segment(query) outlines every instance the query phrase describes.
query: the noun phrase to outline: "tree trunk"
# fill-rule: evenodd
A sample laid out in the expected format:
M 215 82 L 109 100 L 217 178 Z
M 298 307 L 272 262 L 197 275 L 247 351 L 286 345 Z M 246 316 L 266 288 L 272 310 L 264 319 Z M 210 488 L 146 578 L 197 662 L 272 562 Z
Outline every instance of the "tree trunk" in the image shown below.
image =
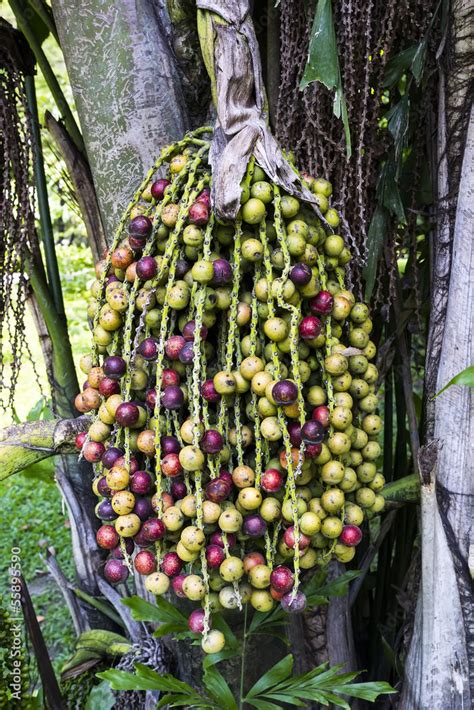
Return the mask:
M 145 0 L 122 0 L 112 3 L 101 0 L 86 0 L 78 4 L 72 0 L 53 0 L 52 5 L 80 121 L 106 235 L 109 241 L 130 198 L 155 160 L 164 145 L 181 137 L 190 126 L 174 56 L 167 39 L 168 18 L 162 6 Z
M 406 672 L 401 705 L 406 710 L 422 710 L 430 708 L 469 708 L 474 698 L 474 600 L 468 562 L 470 548 L 473 544 L 472 523 L 474 515 L 473 436 L 474 418 L 473 391 L 470 387 L 453 386 L 439 396 L 434 405 L 434 439 L 420 453 L 422 527 L 421 532 L 423 562 L 421 584 L 411 645 L 405 666 Z M 474 266 L 473 214 L 474 186 L 473 166 L 474 150 L 474 120 L 471 112 L 463 158 L 452 245 L 451 267 L 444 332 L 439 332 L 439 317 L 444 309 L 443 297 L 449 271 L 449 251 L 446 247 L 446 229 L 444 224 L 438 234 L 442 241 L 434 250 L 435 260 L 433 270 L 436 277 L 432 302 L 436 305 L 431 317 L 430 343 L 440 344 L 439 364 L 436 386 L 438 391 L 456 374 L 474 362 L 474 350 L 472 336 L 474 325 L 474 283 L 472 277 Z M 430 377 L 433 370 L 429 360 L 438 356 L 436 350 L 428 349 L 427 373 Z M 446 174 L 442 163 L 441 178 Z M 444 151 L 445 143 L 442 139 L 440 148 Z M 442 210 L 442 221 L 447 218 Z

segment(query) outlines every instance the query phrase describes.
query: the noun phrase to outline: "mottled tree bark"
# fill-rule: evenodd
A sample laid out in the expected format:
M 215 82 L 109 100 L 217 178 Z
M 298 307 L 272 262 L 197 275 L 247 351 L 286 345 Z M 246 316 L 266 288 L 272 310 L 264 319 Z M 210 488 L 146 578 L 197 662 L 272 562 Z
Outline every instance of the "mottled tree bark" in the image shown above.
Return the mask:
M 104 226 L 109 241 L 129 200 L 164 145 L 180 137 L 190 127 L 175 60 L 167 39 L 167 15 L 161 4 L 138 0 L 122 0 L 112 3 L 101 0 L 88 0 L 78 3 L 73 0 L 53 0 L 52 5 L 80 121 Z

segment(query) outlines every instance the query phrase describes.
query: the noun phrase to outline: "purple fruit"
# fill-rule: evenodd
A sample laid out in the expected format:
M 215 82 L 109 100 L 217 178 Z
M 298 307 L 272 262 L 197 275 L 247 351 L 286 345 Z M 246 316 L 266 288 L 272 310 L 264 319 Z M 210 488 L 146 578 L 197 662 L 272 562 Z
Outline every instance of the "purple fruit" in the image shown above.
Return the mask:
M 145 536 L 142 529 L 140 529 L 140 531 L 134 536 L 133 540 L 135 544 L 139 547 L 148 547 L 152 545 L 153 543 L 148 539 Z
M 145 360 L 150 361 L 155 360 L 157 356 L 158 352 L 158 348 L 156 340 L 152 337 L 148 337 L 143 340 L 140 345 L 138 349 L 139 353 Z
M 196 328 L 196 324 L 194 320 L 192 320 L 187 322 L 183 328 L 182 333 L 186 341 L 193 341 Z M 206 326 L 202 324 L 200 331 L 200 339 L 205 340 L 208 334 L 208 330 Z
M 225 481 L 217 478 L 210 481 L 206 486 L 205 493 L 206 491 L 206 497 L 213 502 L 219 503 L 226 499 L 229 495 L 231 490 L 231 486 Z
M 140 238 L 144 238 L 148 237 L 151 233 L 153 225 L 149 217 L 144 215 L 140 215 L 131 220 L 129 227 L 129 234 L 136 237 Z
M 194 359 L 194 342 L 186 342 L 186 343 L 179 353 L 179 359 L 183 364 L 188 365 L 192 364 Z
M 306 606 L 307 600 L 304 592 L 298 591 L 292 600 L 292 592 L 285 594 L 281 600 L 281 605 L 285 612 L 292 613 L 299 613 L 303 612 Z
M 298 393 L 297 385 L 293 382 L 289 380 L 281 380 L 274 385 L 271 393 L 277 405 L 289 405 L 293 404 L 297 401 Z
M 300 337 L 304 340 L 310 340 L 316 338 L 321 334 L 322 324 L 319 318 L 315 316 L 307 316 L 300 321 L 299 330 Z
M 166 342 L 165 347 L 166 356 L 172 360 L 178 360 L 181 349 L 185 346 L 186 342 L 182 336 L 175 335 L 170 337 Z
M 218 258 L 213 261 L 213 277 L 212 281 L 213 285 L 218 286 L 222 286 L 232 281 L 233 274 L 231 265 L 227 260 L 222 258 Z
M 184 394 L 182 390 L 179 386 L 171 385 L 166 387 L 161 396 L 161 402 L 164 408 L 171 410 L 178 410 L 183 406 L 184 402 Z
M 144 281 L 147 281 L 152 279 L 156 276 L 158 269 L 156 261 L 153 257 L 149 256 L 144 256 L 136 263 L 136 273 L 139 278 Z
M 119 560 L 115 559 L 109 559 L 104 566 L 104 577 L 112 584 L 118 584 L 124 582 L 128 577 L 128 570 L 126 566 Z
M 116 519 L 117 515 L 112 507 L 111 500 L 107 499 L 100 502 L 96 507 L 95 511 L 97 516 L 100 520 L 107 521 L 111 521 Z
M 119 356 L 110 356 L 105 359 L 103 366 L 104 371 L 106 376 L 112 379 L 118 380 L 125 374 L 127 369 L 125 360 Z
M 115 559 L 122 560 L 124 557 L 123 552 L 121 548 L 121 545 L 117 545 L 110 553 L 111 557 Z M 134 544 L 133 540 L 129 538 L 122 539 L 125 544 L 125 549 L 127 554 L 130 555 L 133 553 L 134 548 Z
M 112 468 L 120 457 L 124 455 L 124 451 L 122 449 L 115 447 L 109 447 L 105 452 L 102 457 L 101 461 L 104 467 L 108 469 Z
M 291 422 L 287 427 L 290 438 L 291 444 L 293 447 L 300 448 L 302 441 L 301 430 L 301 426 L 295 422 Z
M 255 513 L 249 515 L 244 518 L 243 526 L 243 530 L 245 534 L 251 537 L 255 538 L 260 537 L 264 535 L 267 528 L 267 524 L 260 515 Z
M 211 544 L 206 547 L 206 558 L 209 568 L 213 569 L 217 569 L 225 559 L 225 552 L 224 548 L 219 545 Z
M 132 426 L 137 423 L 140 413 L 137 405 L 132 402 L 124 402 L 119 405 L 115 413 L 115 418 L 118 424 L 123 427 L 128 427 Z
M 334 299 L 331 293 L 327 291 L 320 291 L 317 295 L 312 298 L 309 303 L 311 312 L 317 315 L 327 315 L 331 312 L 334 303 Z
M 173 436 L 167 436 L 165 435 L 160 438 L 160 442 L 163 455 L 171 454 L 172 453 L 179 454 L 181 448 L 179 442 L 177 438 Z
M 145 495 L 149 493 L 151 489 L 152 483 L 152 479 L 149 473 L 143 470 L 137 471 L 131 476 L 129 486 L 132 493 L 139 495 Z
M 305 443 L 310 444 L 319 444 L 323 442 L 325 434 L 325 429 L 323 425 L 319 421 L 315 420 L 310 420 L 303 425 L 301 432 L 302 438 Z
M 153 513 L 153 509 L 150 498 L 143 497 L 136 499 L 135 504 L 133 511 L 141 520 L 145 520 L 150 517 Z
M 219 431 L 212 429 L 208 429 L 204 434 L 200 442 L 200 446 L 203 451 L 208 454 L 215 454 L 219 453 L 222 449 L 224 445 L 224 440 L 222 436 Z
M 190 270 L 191 266 L 189 262 L 183 259 L 178 259 L 176 263 L 175 272 L 177 281 L 183 279 L 186 274 Z
M 145 539 L 151 542 L 155 542 L 163 537 L 166 531 L 165 525 L 160 519 L 156 518 L 150 518 L 144 522 L 140 531 Z
M 308 265 L 303 263 L 299 263 L 294 266 L 289 273 L 289 277 L 293 283 L 297 286 L 303 286 L 309 283 L 311 279 L 312 275 L 312 270 Z
M 156 200 L 160 200 L 163 198 L 166 188 L 171 184 L 169 180 L 165 179 L 157 179 L 151 186 L 151 191 L 152 197 Z
M 175 500 L 184 498 L 187 494 L 187 490 L 184 481 L 180 480 L 181 481 L 173 481 L 171 484 L 171 493 Z
M 106 476 L 102 476 L 99 480 L 97 484 L 97 490 L 100 495 L 108 497 L 112 495 L 112 493 L 111 489 L 107 486 Z

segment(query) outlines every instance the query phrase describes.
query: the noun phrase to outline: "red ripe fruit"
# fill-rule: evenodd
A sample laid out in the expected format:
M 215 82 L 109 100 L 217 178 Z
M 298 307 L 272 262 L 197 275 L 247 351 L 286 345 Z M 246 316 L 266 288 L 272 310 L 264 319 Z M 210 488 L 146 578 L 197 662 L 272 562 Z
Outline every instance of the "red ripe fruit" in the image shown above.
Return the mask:
M 185 580 L 188 575 L 186 574 L 179 574 L 174 577 L 171 583 L 174 591 L 177 597 L 181 598 L 185 598 L 186 596 L 183 590 L 183 584 Z
M 272 587 L 270 587 L 270 593 L 273 599 L 280 602 L 284 595 L 284 593 L 280 592 L 279 592 Z
M 333 297 L 331 293 L 327 291 L 320 291 L 317 295 L 312 298 L 309 303 L 311 312 L 316 315 L 327 315 L 331 313 L 333 306 L 334 301 Z
M 261 486 L 264 491 L 268 493 L 274 493 L 281 489 L 283 482 L 283 477 L 281 473 L 276 469 L 268 469 L 263 473 L 261 480 Z
M 104 566 L 104 577 L 112 584 L 118 584 L 125 581 L 128 577 L 128 570 L 126 566 L 120 560 L 116 559 L 109 559 Z
M 196 199 L 196 202 L 202 202 L 208 206 L 209 208 L 210 204 L 210 189 L 207 187 L 203 189 L 203 190 Z
M 184 498 L 187 493 L 186 483 L 182 480 L 176 480 L 171 483 L 171 492 L 174 498 L 177 500 Z
M 87 436 L 87 432 L 81 432 L 76 436 L 75 441 L 75 445 L 78 450 L 81 450 L 86 440 Z
M 165 351 L 168 358 L 172 360 L 178 360 L 180 352 L 186 343 L 184 337 L 177 335 L 169 337 L 166 342 L 165 347 Z
M 265 565 L 265 558 L 261 553 L 257 551 L 253 551 L 248 553 L 244 556 L 243 563 L 245 573 L 248 575 L 252 568 L 258 565 Z
M 133 537 L 133 540 L 136 545 L 141 548 L 145 548 L 150 547 L 153 543 L 144 537 L 142 530 L 140 529 L 138 533 Z
M 157 394 L 155 389 L 148 389 L 145 396 L 145 401 L 147 406 L 150 410 L 154 410 L 156 404 L 157 398 Z
M 120 387 L 119 382 L 113 379 L 108 377 L 104 377 L 99 384 L 99 393 L 105 397 L 113 396 L 112 395 L 120 393 Z
M 166 529 L 165 525 L 160 519 L 156 518 L 150 518 L 143 523 L 141 530 L 143 537 L 147 540 L 151 542 L 155 542 L 160 539 L 164 536 Z
M 156 558 L 153 552 L 146 550 L 141 550 L 136 556 L 134 560 L 134 566 L 136 570 L 139 574 L 146 575 L 150 574 L 156 571 Z
M 127 467 L 129 471 L 130 475 L 134 475 L 139 469 L 139 463 L 136 458 L 132 456 L 129 463 L 128 467 L 127 466 L 126 459 L 123 455 L 117 459 L 114 465 Z
M 312 415 L 312 419 L 317 421 L 321 423 L 326 429 L 329 425 L 330 413 L 329 408 L 325 405 L 320 405 L 313 410 Z
M 102 525 L 97 531 L 96 535 L 96 539 L 97 543 L 101 548 L 110 550 L 116 547 L 119 543 L 120 539 L 118 534 L 116 531 L 114 526 L 110 525 Z
M 116 546 L 111 552 L 111 557 L 115 559 L 122 560 L 124 557 L 121 545 Z M 128 555 L 132 555 L 134 548 L 134 542 L 131 538 L 124 539 L 125 549 Z
M 130 477 L 130 489 L 132 493 L 140 495 L 145 495 L 150 492 L 152 483 L 152 479 L 150 475 L 147 471 L 137 471 Z
M 161 469 L 164 475 L 171 477 L 179 476 L 182 472 L 182 467 L 180 463 L 178 454 L 170 453 L 163 458 L 161 462 Z
M 189 209 L 188 216 L 189 221 L 197 226 L 202 226 L 206 225 L 209 219 L 209 207 L 202 201 L 195 201 Z
M 162 383 L 163 389 L 171 385 L 180 386 L 180 377 L 179 373 L 175 370 L 171 369 L 164 369 L 162 375 Z
M 176 552 L 167 552 L 163 557 L 161 564 L 161 569 L 167 576 L 172 577 L 178 574 L 182 570 L 183 563 Z
M 345 545 L 350 546 L 355 546 L 359 544 L 362 538 L 362 532 L 358 526 L 354 525 L 344 525 L 343 529 L 339 538 L 340 542 Z
M 202 609 L 195 609 L 190 615 L 188 619 L 188 626 L 190 630 L 195 633 L 203 633 L 204 629 L 204 625 L 205 611 Z
M 292 571 L 287 567 L 282 565 L 275 568 L 274 569 L 271 574 L 270 579 L 271 586 L 278 592 L 284 594 L 290 591 L 293 587 L 294 581 L 294 577 Z
M 321 331 L 322 326 L 321 322 L 319 318 L 315 316 L 307 316 L 300 321 L 299 330 L 300 337 L 304 340 L 310 340 L 318 337 Z
M 105 448 L 104 444 L 100 442 L 88 441 L 84 446 L 83 451 L 83 455 L 86 460 L 91 463 L 96 463 L 100 461 L 102 457 L 105 452 Z
M 215 569 L 221 565 L 225 558 L 225 552 L 223 548 L 216 544 L 212 544 L 207 546 L 205 551 L 207 563 L 210 569 Z
M 129 225 L 129 234 L 136 237 L 146 238 L 150 235 L 153 227 L 152 222 L 149 217 L 143 215 L 139 215 L 133 219 L 132 219 Z
M 200 442 L 200 446 L 203 451 L 208 454 L 215 454 L 219 453 L 222 449 L 224 445 L 224 440 L 220 432 L 214 429 L 208 429 L 204 434 Z
M 217 403 L 221 400 L 221 396 L 216 390 L 212 379 L 205 381 L 201 386 L 201 393 L 203 397 L 207 401 L 211 403 Z
M 158 179 L 153 183 L 151 187 L 151 191 L 152 197 L 156 200 L 160 200 L 163 198 L 166 188 L 171 184 L 169 180 L 165 179 Z
M 218 478 L 210 481 L 206 486 L 206 490 L 205 490 L 207 499 L 215 503 L 219 503 L 226 499 L 230 492 L 231 488 L 227 481 Z
M 284 543 L 291 549 L 295 549 L 295 536 L 294 527 L 290 526 L 285 530 L 284 537 Z M 306 535 L 300 532 L 299 537 L 299 549 L 304 550 L 310 545 L 311 539 Z
M 316 458 L 321 454 L 322 448 L 322 444 L 310 444 L 306 446 L 304 454 L 305 454 L 305 458 Z
M 224 548 L 224 542 L 223 537 L 221 531 L 216 531 L 211 535 L 210 540 L 211 544 L 214 544 Z M 232 533 L 227 533 L 227 540 L 229 548 L 235 547 L 236 542 L 236 536 Z
M 118 424 L 123 427 L 128 427 L 132 426 L 137 423 L 140 415 L 138 407 L 134 403 L 130 402 L 122 402 L 117 408 L 115 414 L 115 418 Z

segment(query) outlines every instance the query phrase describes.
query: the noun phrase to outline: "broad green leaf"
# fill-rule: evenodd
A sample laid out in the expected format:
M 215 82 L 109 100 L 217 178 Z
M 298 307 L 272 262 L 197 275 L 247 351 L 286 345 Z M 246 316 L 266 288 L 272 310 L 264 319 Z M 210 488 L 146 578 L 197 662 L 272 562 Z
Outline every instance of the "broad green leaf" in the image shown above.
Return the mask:
M 434 399 L 443 393 L 445 390 L 454 385 L 462 385 L 472 387 L 474 387 L 474 365 L 471 365 L 456 375 L 438 392 L 434 395 L 433 399 Z
M 304 72 L 300 84 L 301 91 L 312 82 L 317 81 L 323 84 L 330 90 L 335 90 L 333 106 L 333 113 L 338 118 L 342 118 L 345 134 L 347 158 L 352 155 L 351 137 L 346 104 L 343 92 L 332 7 L 332 0 L 318 0 L 317 6 L 310 37 L 308 57 Z
M 367 248 L 368 254 L 367 263 L 363 272 L 366 285 L 365 296 L 366 300 L 370 300 L 374 288 L 376 277 L 378 264 L 389 227 L 388 214 L 385 208 L 378 203 L 375 209 L 369 226 L 367 240 Z
M 93 687 L 84 705 L 84 710 L 111 710 L 116 701 L 116 699 L 111 690 L 110 686 L 104 680 L 103 682 Z
M 380 203 L 384 207 L 397 218 L 399 222 L 405 223 L 406 220 L 404 208 L 400 193 L 398 181 L 398 169 L 397 162 L 394 155 L 394 150 L 393 148 L 388 157 L 381 170 L 377 188 L 377 198 Z
M 383 88 L 392 88 L 408 70 L 412 65 L 418 46 L 419 45 L 413 45 L 393 57 L 386 65 L 384 79 L 382 85 Z
M 340 686 L 334 686 L 332 691 L 339 693 L 374 702 L 380 694 L 393 694 L 398 692 L 387 683 L 383 681 L 378 682 L 369 682 L 348 684 L 344 684 Z
M 26 420 L 29 421 L 52 420 L 54 416 L 51 409 L 51 402 L 43 397 L 41 397 L 30 410 L 26 416 Z
M 311 82 L 318 81 L 322 83 L 330 90 L 336 88 L 339 82 L 339 65 L 335 30 L 334 26 L 331 0 L 318 0 L 316 11 L 310 37 L 308 60 L 300 84 L 302 90 Z
M 387 127 L 394 140 L 395 158 L 396 162 L 400 158 L 404 145 L 404 140 L 408 129 L 409 111 L 409 95 L 405 94 L 400 101 L 396 104 L 387 112 L 386 117 L 388 123 Z
M 206 670 L 212 666 L 224 660 L 227 660 L 236 656 L 237 654 L 237 649 L 232 649 L 228 648 L 218 653 L 206 654 L 203 659 L 203 669 Z
M 160 686 L 159 679 L 151 681 L 144 678 L 139 678 L 134 673 L 110 669 L 96 674 L 96 676 L 108 682 L 113 690 L 168 690 Z
M 115 646 L 124 649 L 118 652 L 126 653 L 132 646 L 126 638 L 117 633 L 102 629 L 92 629 L 81 634 L 76 641 L 76 646 L 78 649 L 85 648 L 105 653 L 110 653 L 111 648 Z
M 323 584 L 320 583 L 320 576 L 319 578 L 315 575 L 304 588 L 305 593 L 309 598 L 318 596 L 324 598 L 336 596 L 343 596 L 348 593 L 349 583 L 353 580 L 360 576 L 361 572 L 356 570 L 350 570 L 330 581 Z
M 179 633 L 181 637 L 184 633 L 187 635 L 193 633 L 188 630 L 187 626 L 181 623 L 175 622 L 165 622 L 160 624 L 158 628 L 153 634 L 154 637 L 159 638 L 169 634 Z
M 203 681 L 208 694 L 214 699 L 219 707 L 225 708 L 225 710 L 237 710 L 237 704 L 230 688 L 222 675 L 215 666 L 210 666 L 204 670 Z
M 284 680 L 291 676 L 293 668 L 293 655 L 289 654 L 271 668 L 255 683 L 247 694 L 247 698 L 255 697 Z
M 253 699 L 251 700 L 247 700 L 247 704 L 251 705 L 259 710 L 281 710 L 281 705 L 277 705 L 271 702 L 260 699 Z
M 426 34 L 422 41 L 417 45 L 416 50 L 411 66 L 411 70 L 417 84 L 418 85 L 420 83 L 424 67 L 426 57 L 427 43 L 427 36 Z
M 187 619 L 179 610 L 162 597 L 156 597 L 156 604 L 153 604 L 135 595 L 129 598 L 121 599 L 121 602 L 126 606 L 131 609 L 133 618 L 138 621 L 146 621 L 156 623 L 176 622 L 183 624 L 187 627 Z

